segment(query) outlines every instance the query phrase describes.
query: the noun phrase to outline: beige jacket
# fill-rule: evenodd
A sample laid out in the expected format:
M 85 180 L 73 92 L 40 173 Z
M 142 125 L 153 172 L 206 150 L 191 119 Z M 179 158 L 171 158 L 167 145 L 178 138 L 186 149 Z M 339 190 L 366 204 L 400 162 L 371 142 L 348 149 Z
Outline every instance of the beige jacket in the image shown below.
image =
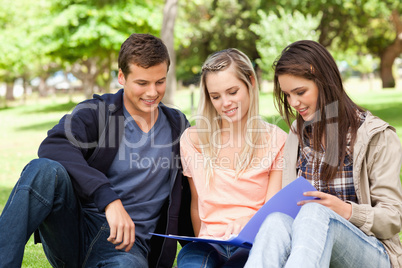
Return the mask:
M 389 255 L 393 267 L 402 267 L 402 248 L 399 236 L 402 226 L 402 191 L 400 177 L 402 158 L 402 153 L 401 144 L 394 128 L 387 123 L 367 112 L 366 120 L 358 130 L 356 142 L 354 146 L 353 159 L 353 175 L 358 204 L 352 202 L 352 217 L 348 220 L 368 235 L 377 237 L 384 245 Z M 297 177 L 296 169 L 298 150 L 298 138 L 291 130 L 284 148 L 283 188 Z

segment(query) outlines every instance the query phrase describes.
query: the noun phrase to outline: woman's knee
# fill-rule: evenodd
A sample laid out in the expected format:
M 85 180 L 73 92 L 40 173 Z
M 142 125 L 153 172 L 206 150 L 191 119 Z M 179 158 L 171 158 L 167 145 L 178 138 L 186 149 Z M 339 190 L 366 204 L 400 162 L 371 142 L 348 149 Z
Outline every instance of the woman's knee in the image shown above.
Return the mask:
M 306 204 L 302 206 L 297 216 L 297 218 L 301 218 L 305 217 L 310 219 L 315 218 L 322 219 L 326 217 L 330 217 L 331 215 L 332 210 L 331 210 L 327 207 L 318 203 L 312 202 Z
M 264 235 L 271 236 L 280 232 L 280 233 L 285 232 L 290 233 L 292 228 L 293 218 L 286 214 L 278 212 L 275 212 L 268 215 L 261 226 L 259 231 L 259 235 Z

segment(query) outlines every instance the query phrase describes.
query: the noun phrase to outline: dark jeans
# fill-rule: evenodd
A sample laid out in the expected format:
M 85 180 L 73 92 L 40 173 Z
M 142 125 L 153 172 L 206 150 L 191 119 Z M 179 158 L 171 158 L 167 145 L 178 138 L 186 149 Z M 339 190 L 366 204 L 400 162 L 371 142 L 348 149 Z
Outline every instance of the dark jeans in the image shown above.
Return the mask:
M 99 267 L 147 267 L 147 252 L 144 246 L 136 242 L 130 252 L 119 251 L 114 248 L 115 246 L 106 240 L 109 235 L 109 228 L 105 218 L 101 215 L 89 213 L 83 211 L 78 200 L 75 195 L 70 178 L 64 167 L 57 162 L 46 159 L 37 159 L 30 162 L 24 169 L 19 180 L 13 190 L 0 217 L 0 267 L 21 267 L 25 245 L 34 231 L 38 228 L 46 256 L 53 267 L 94 267 L 99 264 Z
M 193 242 L 184 246 L 179 253 L 177 260 L 178 268 L 193 268 L 197 267 L 208 268 L 216 268 L 220 267 L 231 268 L 240 268 L 244 267 L 248 257 L 249 253 L 248 249 L 232 246 L 216 244 L 211 244 L 200 242 Z

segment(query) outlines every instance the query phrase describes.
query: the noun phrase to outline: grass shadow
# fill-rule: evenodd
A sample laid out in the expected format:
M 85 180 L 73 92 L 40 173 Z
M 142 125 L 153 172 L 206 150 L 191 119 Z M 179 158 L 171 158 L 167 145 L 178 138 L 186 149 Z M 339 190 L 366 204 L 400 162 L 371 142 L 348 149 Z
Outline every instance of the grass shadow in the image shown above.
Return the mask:
M 390 124 L 395 127 L 401 127 L 402 129 L 402 104 L 400 103 L 389 103 L 383 105 L 373 104 L 365 105 L 364 107 L 370 111 L 373 115 L 377 116 Z
M 4 107 L 0 107 L 0 111 L 9 110 L 13 108 L 9 106 L 2 106 Z
M 55 126 L 59 121 L 57 119 L 56 121 L 52 120 L 52 121 L 45 122 L 34 124 L 21 126 L 21 127 L 16 128 L 17 131 L 45 131 L 49 130 Z
M 59 112 L 63 112 L 63 111 L 67 112 L 72 110 L 77 104 L 76 102 L 71 102 L 71 101 L 66 103 L 53 105 L 47 105 L 46 107 L 31 111 L 34 113 L 42 113 Z

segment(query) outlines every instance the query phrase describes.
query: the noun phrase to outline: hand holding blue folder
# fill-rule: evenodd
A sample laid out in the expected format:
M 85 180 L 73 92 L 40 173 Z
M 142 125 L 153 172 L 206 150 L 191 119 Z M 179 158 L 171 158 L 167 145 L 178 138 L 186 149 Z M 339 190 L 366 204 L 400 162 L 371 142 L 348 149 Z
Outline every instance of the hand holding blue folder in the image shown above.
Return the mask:
M 302 177 L 299 177 L 281 190 L 262 206 L 244 227 L 237 236 L 227 240 L 211 239 L 185 236 L 167 235 L 151 233 L 151 234 L 174 239 L 192 241 L 223 244 L 247 248 L 251 248 L 260 227 L 269 214 L 275 212 L 281 212 L 295 218 L 301 207 L 296 204 L 302 200 L 308 200 L 315 199 L 312 197 L 307 197 L 303 195 L 304 192 L 311 191 L 317 191 L 307 180 Z

